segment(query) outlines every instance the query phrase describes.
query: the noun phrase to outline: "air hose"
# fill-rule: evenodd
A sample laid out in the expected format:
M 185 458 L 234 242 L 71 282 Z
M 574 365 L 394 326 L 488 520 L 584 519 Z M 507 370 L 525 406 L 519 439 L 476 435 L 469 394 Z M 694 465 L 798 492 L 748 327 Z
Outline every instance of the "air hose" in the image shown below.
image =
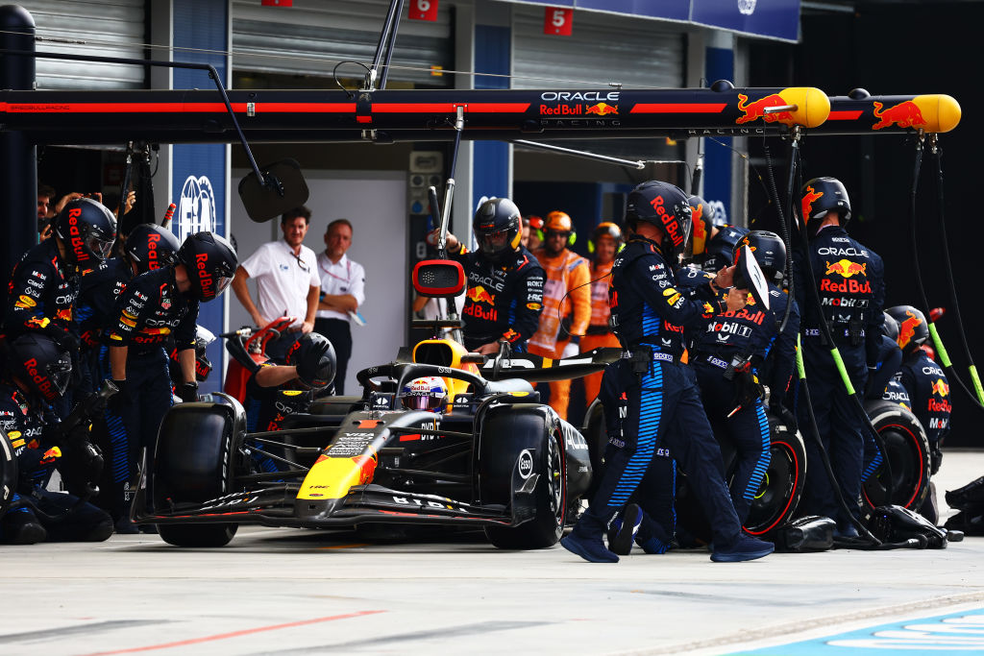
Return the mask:
M 984 407 L 984 391 L 970 351 L 962 319 L 953 276 L 944 216 L 943 178 L 941 157 L 942 153 L 936 133 L 929 135 L 930 148 L 935 164 L 935 183 L 940 233 L 942 239 L 943 261 L 951 301 L 964 354 L 969 364 L 968 368 L 971 376 L 974 392 L 971 391 L 955 369 L 943 344 L 929 311 L 930 307 L 920 272 L 916 227 L 916 198 L 921 162 L 924 153 L 922 139 L 917 139 L 910 199 L 909 221 L 910 225 L 910 243 L 921 305 L 927 319 L 927 327 L 940 363 L 967 394 L 980 407 Z

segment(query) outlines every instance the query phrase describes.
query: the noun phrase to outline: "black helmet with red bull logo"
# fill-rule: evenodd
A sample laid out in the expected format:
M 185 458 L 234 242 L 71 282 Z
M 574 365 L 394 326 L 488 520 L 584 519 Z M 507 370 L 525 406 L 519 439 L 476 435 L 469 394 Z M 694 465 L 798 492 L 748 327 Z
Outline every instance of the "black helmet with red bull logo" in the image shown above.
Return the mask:
M 231 282 L 238 265 L 238 257 L 235 250 L 227 240 L 211 232 L 200 232 L 188 236 L 177 252 L 177 263 L 184 265 L 188 279 L 191 284 L 191 296 L 201 301 L 206 302 L 217 298 Z
M 475 213 L 473 220 L 473 229 L 479 245 L 480 252 L 489 259 L 498 259 L 509 253 L 514 252 L 519 246 L 522 236 L 520 212 L 517 206 L 509 198 L 497 198 L 493 197 L 482 202 Z
M 735 246 L 733 250 L 733 261 L 737 262 L 738 250 L 745 245 L 749 246 L 759 266 L 772 283 L 778 285 L 783 277 L 786 261 L 786 247 L 780 236 L 773 232 L 764 230 L 752 230 L 742 237 Z
M 94 267 L 109 257 L 116 235 L 117 223 L 114 214 L 106 207 L 99 202 L 89 198 L 79 198 L 69 202 L 54 220 L 55 234 L 65 247 L 66 259 L 69 263 L 81 267 Z
M 748 229 L 735 226 L 723 226 L 707 245 L 705 254 L 701 266 L 702 270 L 709 272 L 716 272 L 734 263 L 734 249 L 743 237 L 749 233 Z
M 28 332 L 5 344 L 9 373 L 27 389 L 28 393 L 50 403 L 62 397 L 68 388 L 71 379 L 72 361 L 68 350 L 46 335 L 35 332 Z
M 688 200 L 688 195 L 675 185 L 662 181 L 652 180 L 640 184 L 629 193 L 626 207 L 625 224 L 632 228 L 639 221 L 647 222 L 661 229 L 662 237 L 661 250 L 668 256 L 684 254 L 689 245 L 692 225 L 691 216 L 692 210 Z
M 288 366 L 296 366 L 298 379 L 302 385 L 308 389 L 323 389 L 332 383 L 335 377 L 337 362 L 335 351 L 330 341 L 319 333 L 312 332 L 305 334 L 290 347 L 286 355 L 285 362 Z
M 801 195 L 801 218 L 810 238 L 816 236 L 820 225 L 827 217 L 831 211 L 837 212 L 839 216 L 839 223 L 841 227 L 846 227 L 851 217 L 851 206 L 849 196 L 845 187 L 840 181 L 832 177 L 819 177 L 810 180 L 804 184 Z
M 138 273 L 142 273 L 171 265 L 175 260 L 176 254 L 180 247 L 180 243 L 177 238 L 170 230 L 151 224 L 140 224 L 133 228 L 126 240 L 125 252 L 128 258 L 136 264 Z
M 705 254 L 707 245 L 711 238 L 711 229 L 717 226 L 713 223 L 714 210 L 704 199 L 696 195 L 691 195 L 687 200 L 692 209 L 693 238 L 691 252 L 696 260 Z
M 908 356 L 928 340 L 929 336 L 928 325 L 924 314 L 915 307 L 906 305 L 889 308 L 885 312 L 897 322 L 899 329 L 898 336 L 896 340 L 904 355 Z
M 898 344 L 899 332 L 899 324 L 894 317 L 887 312 L 883 312 L 883 320 L 882 334 Z

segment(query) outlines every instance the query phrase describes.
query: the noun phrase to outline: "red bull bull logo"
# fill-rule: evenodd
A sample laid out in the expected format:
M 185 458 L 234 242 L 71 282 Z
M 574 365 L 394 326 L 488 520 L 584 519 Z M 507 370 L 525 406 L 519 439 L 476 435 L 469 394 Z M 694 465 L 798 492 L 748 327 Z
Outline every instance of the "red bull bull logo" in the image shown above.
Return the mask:
M 905 311 L 908 316 L 900 325 L 898 343 L 901 348 L 905 348 L 907 344 L 911 341 L 915 333 L 915 328 L 919 325 L 920 321 L 918 317 L 909 311 Z
M 804 223 L 809 220 L 812 210 L 812 206 L 815 201 L 820 199 L 824 194 L 824 192 L 816 192 L 812 186 L 807 186 L 806 191 L 802 199 L 802 216 Z
M 948 396 L 949 390 L 949 386 L 946 382 L 939 378 L 936 382 L 932 383 L 932 393 L 937 396 L 944 397 Z
M 489 293 L 483 286 L 478 285 L 467 289 L 466 298 L 475 303 L 483 303 L 491 305 L 494 305 L 495 301 L 495 296 Z
M 883 109 L 883 103 L 873 101 L 874 111 L 874 116 L 880 120 L 872 126 L 872 130 L 878 130 L 896 125 L 901 128 L 925 127 L 927 124 L 918 105 L 912 101 L 904 101 L 887 109 Z
M 586 114 L 593 114 L 601 116 L 612 114 L 618 115 L 618 105 L 611 105 L 604 102 L 600 102 L 596 104 L 586 107 Z
M 765 113 L 767 108 L 791 105 L 778 94 L 772 94 L 748 104 L 748 96 L 738 93 L 739 101 L 738 108 L 744 115 L 735 120 L 737 124 L 744 124 L 761 118 L 766 122 L 779 122 L 792 125 L 795 121 L 791 111 L 782 111 L 771 113 Z
M 693 253 L 695 255 L 699 255 L 705 253 L 705 246 L 707 235 L 705 224 L 702 217 L 703 213 L 703 203 L 698 203 L 696 206 L 692 206 Z
M 831 263 L 827 261 L 825 275 L 835 273 L 845 278 L 849 278 L 857 274 L 866 275 L 866 267 L 867 263 L 862 264 L 844 259 Z

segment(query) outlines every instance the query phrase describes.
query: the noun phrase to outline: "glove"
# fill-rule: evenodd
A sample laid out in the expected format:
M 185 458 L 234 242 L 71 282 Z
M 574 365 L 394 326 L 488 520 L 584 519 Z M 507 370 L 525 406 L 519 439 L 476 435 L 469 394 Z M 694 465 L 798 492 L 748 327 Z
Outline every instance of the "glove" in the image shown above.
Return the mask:
M 734 407 L 739 407 L 744 408 L 753 406 L 756 401 L 764 398 L 764 389 L 758 379 L 757 375 L 750 370 L 737 372 L 734 378 L 735 390 L 735 396 L 733 400 Z
M 198 399 L 198 383 L 194 381 L 183 383 L 177 387 L 175 391 L 178 397 L 184 402 L 196 402 Z
M 98 493 L 98 488 L 95 484 L 99 481 L 104 465 L 104 459 L 100 448 L 85 437 L 73 435 L 62 451 L 62 456 L 57 467 L 67 490 L 75 496 L 91 496 Z
M 574 357 L 580 353 L 579 344 L 569 342 L 564 348 L 562 354 L 562 358 Z
M 783 422 L 791 432 L 796 432 L 798 429 L 798 423 L 795 414 L 791 411 L 779 400 L 770 400 L 770 409 L 771 413 Z
M 939 471 L 943 458 L 943 453 L 940 448 L 939 443 L 931 446 L 930 450 L 931 466 L 931 475 L 935 475 Z

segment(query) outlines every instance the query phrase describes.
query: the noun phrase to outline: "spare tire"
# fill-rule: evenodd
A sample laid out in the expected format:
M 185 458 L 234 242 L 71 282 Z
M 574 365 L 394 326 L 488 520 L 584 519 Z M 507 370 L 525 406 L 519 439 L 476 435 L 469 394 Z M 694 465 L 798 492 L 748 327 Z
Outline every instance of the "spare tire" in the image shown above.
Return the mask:
M 889 468 L 883 464 L 862 483 L 862 498 L 865 512 L 870 513 L 878 506 L 886 505 L 890 502 L 918 512 L 929 491 L 931 459 L 929 441 L 923 428 L 913 413 L 903 406 L 890 401 L 876 400 L 865 403 L 865 410 L 887 449 Z M 890 469 L 893 484 L 890 500 L 887 477 Z M 878 446 L 869 444 L 866 453 L 880 453 Z M 872 464 L 869 456 L 865 463 L 865 470 Z M 866 435 L 866 440 L 874 441 L 870 435 Z

